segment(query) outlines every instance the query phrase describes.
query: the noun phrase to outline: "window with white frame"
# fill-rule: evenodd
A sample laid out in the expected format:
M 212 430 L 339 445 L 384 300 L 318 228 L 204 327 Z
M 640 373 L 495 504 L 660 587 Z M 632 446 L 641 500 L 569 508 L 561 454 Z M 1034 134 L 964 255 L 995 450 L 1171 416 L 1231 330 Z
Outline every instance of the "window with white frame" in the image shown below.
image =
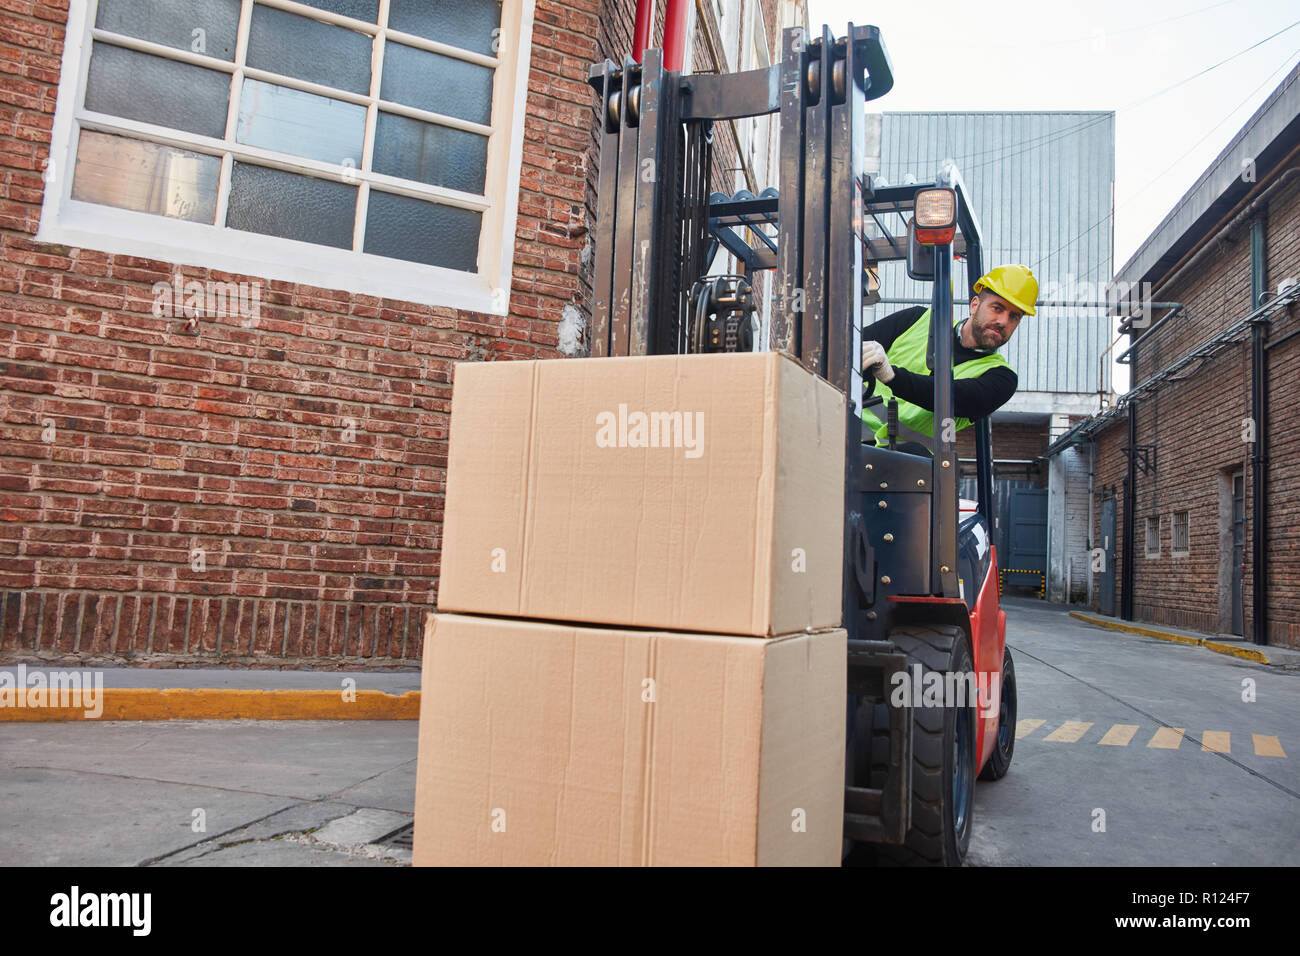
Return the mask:
M 48 186 L 39 239 L 397 298 L 504 314 L 510 281 L 533 0 L 74 0 L 70 14 Z
M 769 183 L 769 162 L 773 132 L 776 128 L 776 117 L 772 114 L 745 118 L 741 121 L 742 138 L 741 149 L 745 151 L 755 179 L 755 189 L 759 190 L 775 183 Z M 751 3 L 747 10 L 749 40 L 741 62 L 741 69 L 745 71 L 766 68 L 771 65 L 762 10 L 760 3 Z
M 1173 512 L 1171 528 L 1171 555 L 1185 556 L 1190 553 L 1190 511 Z
M 1158 558 L 1161 553 L 1161 520 L 1159 516 L 1145 517 L 1145 548 L 1144 553 L 1146 558 Z
M 718 72 L 734 72 L 737 68 L 741 48 L 740 37 L 740 23 L 743 12 L 743 0 L 714 0 L 715 13 L 717 20 L 723 63 L 718 65 Z

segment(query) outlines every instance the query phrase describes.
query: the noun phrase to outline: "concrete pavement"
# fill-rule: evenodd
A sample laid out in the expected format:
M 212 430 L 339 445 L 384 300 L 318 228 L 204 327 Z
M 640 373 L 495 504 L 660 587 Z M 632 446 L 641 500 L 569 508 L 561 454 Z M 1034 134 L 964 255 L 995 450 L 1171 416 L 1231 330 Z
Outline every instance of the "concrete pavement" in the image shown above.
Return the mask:
M 1015 662 L 1019 696 L 1018 737 L 1010 772 L 1002 781 L 978 783 L 969 863 L 976 865 L 1156 866 L 1293 865 L 1300 834 L 1300 671 L 1209 652 L 1205 648 L 1091 626 L 1070 616 L 1062 606 L 1012 597 L 1006 601 L 1009 641 Z
M 410 850 L 383 845 L 382 839 L 413 820 L 417 722 L 412 721 L 179 721 L 143 722 L 0 723 L 0 865 L 390 865 L 410 862 Z
M 1008 638 L 1016 656 L 1022 733 L 1010 774 L 1002 781 L 977 785 L 975 827 L 970 862 L 978 865 L 1287 864 L 1300 840 L 1300 673 L 1147 637 L 1097 628 L 1070 617 L 1068 609 L 1034 600 L 1007 598 Z M 418 726 L 416 720 L 172 720 L 20 723 L 0 720 L 0 865 L 214 866 L 277 865 L 390 866 L 410 862 L 410 850 L 388 838 L 412 822 Z M 349 677 L 362 690 L 396 698 L 419 688 L 419 673 L 104 669 L 104 688 L 319 692 L 341 702 Z M 1255 700 L 1242 701 L 1243 682 L 1256 687 Z M 1097 809 L 1106 813 L 1106 830 L 1094 830 Z M 1173 734 L 1177 747 L 1156 745 Z M 1271 736 L 1283 755 L 1269 754 Z

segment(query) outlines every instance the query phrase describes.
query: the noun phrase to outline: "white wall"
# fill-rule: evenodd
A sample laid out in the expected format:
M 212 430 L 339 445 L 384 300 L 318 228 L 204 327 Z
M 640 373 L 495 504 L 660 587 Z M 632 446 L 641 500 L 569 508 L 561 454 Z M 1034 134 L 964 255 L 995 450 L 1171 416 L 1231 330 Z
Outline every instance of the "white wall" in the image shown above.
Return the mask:
M 1085 448 L 1075 446 L 1051 458 L 1049 469 L 1048 504 L 1048 599 L 1057 602 L 1067 602 L 1067 581 L 1074 598 L 1082 602 L 1088 595 L 1090 565 L 1088 547 L 1089 498 L 1088 475 L 1088 456 Z

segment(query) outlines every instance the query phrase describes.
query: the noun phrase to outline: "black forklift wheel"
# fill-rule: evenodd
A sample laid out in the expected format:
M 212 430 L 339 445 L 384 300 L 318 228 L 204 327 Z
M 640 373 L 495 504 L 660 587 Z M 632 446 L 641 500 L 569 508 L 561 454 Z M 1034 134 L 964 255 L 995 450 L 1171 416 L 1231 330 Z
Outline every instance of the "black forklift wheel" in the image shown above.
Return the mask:
M 974 786 L 976 775 L 976 701 L 968 701 L 966 706 L 913 706 L 913 743 L 911 827 L 903 844 L 875 846 L 878 859 L 905 865 L 961 866 L 970 842 Z M 974 668 L 965 636 L 960 628 L 948 626 L 922 627 L 895 628 L 888 637 L 907 656 L 909 673 L 915 664 L 920 664 L 923 682 L 929 673 L 969 674 Z
M 979 776 L 979 780 L 997 780 L 1005 776 L 1008 771 L 1014 753 L 1017 712 L 1017 699 L 1014 666 L 1009 646 L 1004 651 L 1000 696 L 999 721 L 998 731 L 993 751 L 988 762 Z

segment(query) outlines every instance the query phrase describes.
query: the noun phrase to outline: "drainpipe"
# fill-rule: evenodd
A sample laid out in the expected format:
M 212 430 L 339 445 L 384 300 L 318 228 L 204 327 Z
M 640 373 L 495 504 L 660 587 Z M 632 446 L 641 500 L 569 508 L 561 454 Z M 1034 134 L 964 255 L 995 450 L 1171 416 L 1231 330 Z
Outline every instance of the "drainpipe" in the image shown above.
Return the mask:
M 1268 431 L 1268 357 L 1266 347 L 1268 320 L 1263 319 L 1252 323 L 1251 414 L 1255 424 L 1255 440 L 1251 456 L 1252 490 L 1252 572 L 1253 593 L 1252 640 L 1257 645 L 1267 644 L 1268 610 L 1268 553 L 1266 452 Z M 1266 221 L 1262 216 L 1252 221 L 1250 236 L 1252 311 L 1258 309 L 1267 286 L 1266 263 Z
M 1114 406 L 1115 386 L 1113 379 L 1109 391 L 1105 386 L 1105 372 L 1107 357 L 1111 351 L 1121 340 L 1125 333 L 1121 331 L 1115 339 L 1099 357 L 1099 382 L 1098 395 L 1099 401 L 1098 414 L 1104 411 L 1108 404 Z M 1130 372 L 1130 386 L 1133 384 L 1131 380 L 1132 376 Z
M 1096 441 L 1092 439 L 1089 444 L 1088 501 L 1088 586 L 1086 602 L 1087 606 L 1091 609 L 1095 584 L 1093 571 L 1092 552 L 1097 546 L 1093 530 L 1095 499 L 1095 459 Z
M 1121 619 L 1128 621 L 1133 621 L 1135 554 L 1135 508 L 1137 496 L 1136 491 L 1136 427 L 1137 401 L 1129 401 L 1128 406 L 1128 457 L 1126 474 L 1124 480 L 1123 561 L 1121 580 Z
M 680 71 L 684 62 L 684 55 L 687 41 L 686 30 L 688 7 L 689 0 L 667 0 L 664 33 L 664 69 L 671 71 Z
M 654 0 L 638 0 L 636 9 L 632 56 L 639 64 L 642 60 L 644 51 L 651 45 L 651 35 L 653 27 L 655 8 Z

